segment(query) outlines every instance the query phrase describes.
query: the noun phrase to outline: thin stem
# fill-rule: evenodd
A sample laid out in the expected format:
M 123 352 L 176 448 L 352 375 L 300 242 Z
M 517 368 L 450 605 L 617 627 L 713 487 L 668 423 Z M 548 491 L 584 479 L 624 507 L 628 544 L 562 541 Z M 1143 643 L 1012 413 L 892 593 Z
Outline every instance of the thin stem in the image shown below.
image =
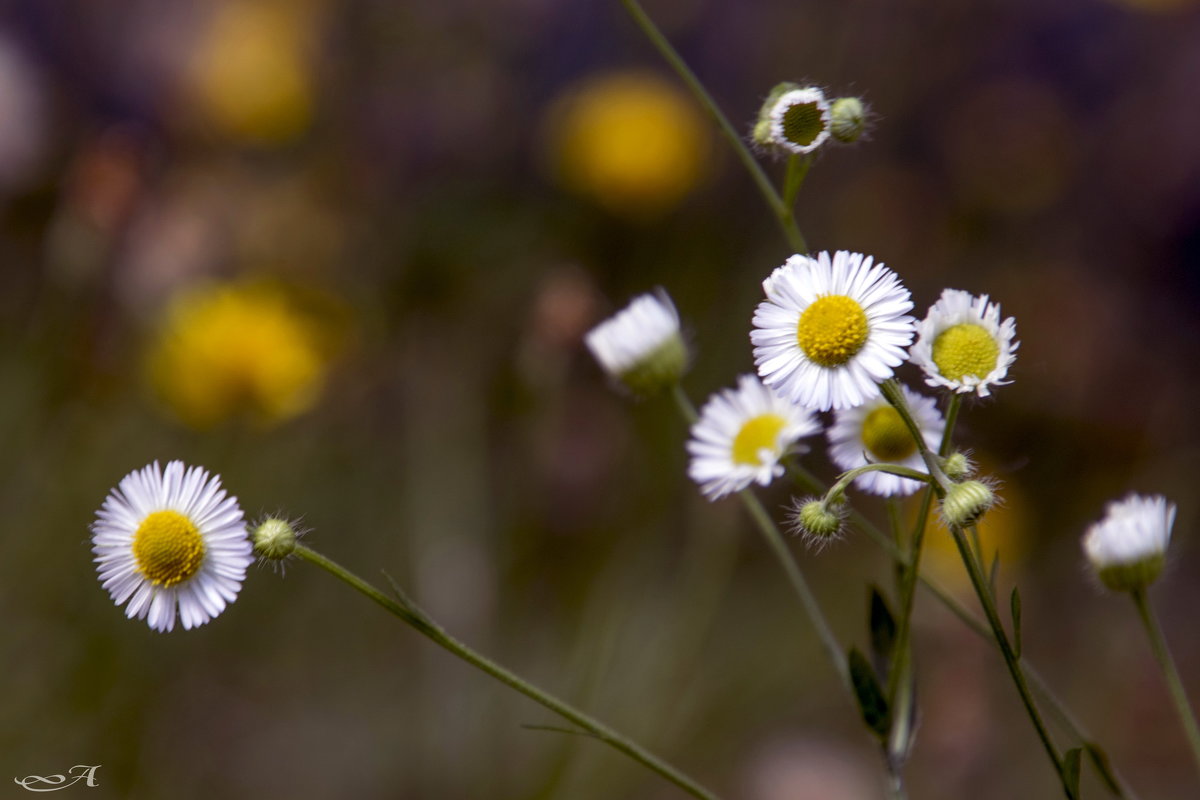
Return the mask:
M 812 163 L 812 158 L 811 154 L 800 155 L 794 154 L 789 157 L 787 167 L 784 184 L 783 201 L 785 207 L 794 213 L 795 202 Z
M 1032 664 L 1022 656 L 1021 663 L 1027 679 L 1052 711 L 1055 717 L 1077 742 L 1083 744 L 1093 742 L 1092 735 L 1070 711 Z M 981 638 L 990 639 L 992 635 L 989 625 L 979 619 L 949 591 L 924 574 L 918 574 L 918 582 L 970 630 Z M 850 509 L 849 521 L 901 567 L 907 567 L 912 563 L 910 557 L 887 535 L 858 510 Z M 825 485 L 807 469 L 790 459 L 787 463 L 788 471 L 804 491 L 819 495 L 826 491 Z M 1116 776 L 1120 785 L 1114 796 L 1120 798 L 1133 798 L 1137 796 Z M 947 419 L 952 418 L 948 410 Z
M 1200 729 L 1174 662 L 1167 645 L 1163 631 L 1151 607 L 1145 589 L 1135 589 L 1130 593 L 1148 635 L 1154 655 L 1162 671 L 1174 704 L 1183 726 L 1198 768 L 1200 768 Z
M 754 156 L 703 85 L 636 0 L 620 0 L 634 21 L 714 120 L 751 177 L 773 213 L 788 243 L 797 254 L 808 253 L 807 244 L 796 223 L 791 206 L 785 204 Z
M 1062 761 L 1043 721 L 1030 691 L 1022 669 L 1002 624 L 986 580 L 971 552 L 960 527 L 954 527 L 951 532 L 992 631 L 992 635 L 1000 649 L 1014 683 L 1045 750 L 1055 769 L 1067 797 L 1075 800 L 1075 793 L 1068 783 Z
M 786 574 L 806 613 L 817 632 L 830 660 L 847 690 L 854 696 L 849 677 L 845 656 L 806 580 L 800 570 L 776 525 L 752 491 L 745 489 L 738 493 Z
M 450 635 L 418 608 L 407 601 L 399 602 L 340 565 L 306 546 L 297 545 L 295 552 L 300 558 L 325 570 L 361 593 L 451 653 L 580 727 L 584 731 L 637 761 L 677 786 L 689 795 L 702 800 L 718 800 L 716 796 L 677 769 L 618 732 L 540 689 L 468 647 Z
M 774 522 L 755 495 L 747 488 L 737 493 L 766 540 L 768 545 L 784 570 L 810 621 L 816 630 L 830 660 L 847 690 L 854 696 L 845 657 L 817 601 Z M 675 384 L 671 394 L 682 416 L 690 424 L 696 422 L 697 414 L 694 406 L 679 384 Z

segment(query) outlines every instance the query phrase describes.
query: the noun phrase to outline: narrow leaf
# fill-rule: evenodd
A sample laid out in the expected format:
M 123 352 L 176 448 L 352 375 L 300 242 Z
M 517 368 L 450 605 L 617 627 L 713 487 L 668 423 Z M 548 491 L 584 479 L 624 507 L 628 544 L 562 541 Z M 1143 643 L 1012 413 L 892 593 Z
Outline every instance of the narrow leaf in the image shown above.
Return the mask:
M 1119 798 L 1125 796 L 1112 769 L 1107 755 L 1098 744 L 1091 742 L 1084 742 L 1084 747 L 1096 771 L 1110 793 Z
M 989 583 L 992 596 L 995 599 L 1000 559 L 999 549 L 997 549 L 994 554 L 989 573 Z M 982 558 L 982 553 L 980 557 Z
M 897 624 L 880 589 L 872 584 L 870 588 L 869 626 L 871 641 L 871 651 L 876 672 L 881 680 L 886 680 L 890 670 L 894 652 Z
M 848 664 L 851 680 L 864 722 L 874 732 L 885 742 L 890 726 L 890 716 L 887 702 L 874 671 L 865 656 L 855 647 L 848 652 Z
M 1017 587 L 1014 586 L 1011 596 L 1011 612 L 1013 631 L 1013 645 L 1015 656 L 1020 659 L 1022 651 L 1021 626 L 1021 600 Z
M 1079 798 L 1080 770 L 1081 748 L 1077 747 L 1065 752 L 1063 760 L 1063 781 L 1071 798 Z

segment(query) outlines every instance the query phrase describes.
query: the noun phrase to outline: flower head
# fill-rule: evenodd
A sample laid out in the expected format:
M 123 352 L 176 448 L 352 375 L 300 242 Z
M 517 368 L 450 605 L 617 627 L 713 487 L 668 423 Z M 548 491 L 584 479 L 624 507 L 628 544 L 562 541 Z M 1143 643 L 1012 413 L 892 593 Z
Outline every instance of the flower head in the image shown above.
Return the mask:
M 950 528 L 961 528 L 976 524 L 997 502 L 997 497 L 988 482 L 974 479 L 952 484 L 943 498 L 940 511 L 943 523 Z
M 266 424 L 281 422 L 308 410 L 317 400 L 324 381 L 331 349 L 328 327 L 294 301 L 282 288 L 266 283 L 237 283 L 186 290 L 174 298 L 167 311 L 165 323 L 147 359 L 150 377 L 160 397 L 181 420 L 197 428 L 207 428 L 244 413 Z
M 850 470 L 871 463 L 893 463 L 925 472 L 925 464 L 909 430 L 899 413 L 885 398 L 878 396 L 855 408 L 837 411 L 834 423 L 827 431 L 830 458 L 843 470 Z M 932 398 L 924 397 L 902 386 L 907 404 L 928 448 L 937 450 L 945 423 Z M 872 471 L 859 476 L 853 481 L 862 490 L 881 496 L 910 495 L 923 485 L 920 481 L 883 472 Z
M 760 111 L 753 135 L 755 144 L 793 154 L 808 154 L 826 142 L 831 134 L 832 117 L 830 104 L 821 88 L 786 82 L 775 86 L 767 97 Z
M 784 472 L 779 460 L 801 438 L 817 432 L 820 426 L 812 413 L 786 401 L 767 388 L 753 375 L 740 376 L 737 389 L 727 389 L 711 397 L 701 410 L 699 419 L 692 427 L 687 449 L 691 456 L 689 476 L 700 485 L 703 492 L 711 501 L 745 488 L 754 482 L 764 486 Z
M 958 393 L 974 393 L 981 397 L 989 396 L 991 386 L 1004 385 L 1008 369 L 1014 361 L 1019 343 L 1014 342 L 1015 320 L 1011 317 L 1000 322 L 1000 304 L 989 302 L 987 295 L 975 297 L 963 290 L 945 289 L 939 299 L 929 310 L 924 320 L 917 324 L 918 339 L 911 351 L 911 359 L 925 372 L 927 386 L 944 387 Z
M 680 331 L 679 316 L 670 298 L 664 290 L 660 289 L 653 294 L 644 294 L 637 297 L 623 310 L 594 328 L 585 336 L 585 343 L 605 371 L 639 394 L 646 395 L 668 388 L 681 377 L 687 365 L 688 352 Z
M 177 614 L 185 630 L 199 626 L 220 614 L 237 597 L 248 565 L 253 561 L 242 510 L 235 499 L 220 488 L 220 478 L 199 467 L 186 468 L 181 461 L 171 461 L 163 471 L 156 462 L 126 476 L 104 501 L 92 526 L 93 551 L 101 582 L 118 606 L 127 603 L 126 617 L 144 619 L 156 631 L 172 631 Z
M 816 410 L 843 409 L 860 405 L 879 394 L 878 383 L 890 377 L 904 358 L 904 351 L 914 336 L 910 294 L 891 270 L 862 254 L 839 251 L 832 255 L 824 251 L 815 257 L 794 255 L 762 282 L 767 299 L 755 311 L 751 335 L 756 366 L 764 382 L 794 402 Z
M 843 503 L 830 503 L 824 498 L 809 498 L 794 504 L 790 518 L 792 530 L 803 537 L 808 545 L 819 548 L 836 538 L 841 534 L 847 509 Z
M 706 123 L 690 98 L 673 84 L 652 73 L 625 72 L 593 77 L 572 88 L 553 108 L 550 115 L 551 140 L 559 176 L 567 187 L 600 203 L 610 212 L 635 219 L 654 217 L 674 207 L 698 183 L 706 168 L 706 156 L 709 146 Z
M 1083 547 L 1090 562 L 1105 585 L 1115 591 L 1130 591 L 1143 588 L 1153 582 L 1161 572 L 1165 561 L 1165 555 L 1176 513 L 1176 506 L 1160 495 L 1148 496 L 1131 494 L 1123 500 L 1108 503 L 1105 518 L 1090 527 L 1083 538 Z

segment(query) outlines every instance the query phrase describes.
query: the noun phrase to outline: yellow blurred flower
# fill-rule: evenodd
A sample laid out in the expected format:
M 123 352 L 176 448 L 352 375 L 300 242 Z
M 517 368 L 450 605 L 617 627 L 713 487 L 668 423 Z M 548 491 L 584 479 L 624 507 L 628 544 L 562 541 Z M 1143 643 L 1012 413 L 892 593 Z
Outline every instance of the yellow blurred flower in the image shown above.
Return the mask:
M 307 59 L 308 15 L 286 6 L 253 1 L 225 3 L 216 8 L 207 27 L 201 34 L 190 63 L 190 78 L 200 111 L 227 135 L 250 142 L 271 143 L 287 141 L 305 129 L 311 120 L 313 100 L 312 75 Z
M 707 124 L 689 98 L 669 82 L 652 74 L 619 73 L 589 79 L 569 90 L 551 109 L 549 124 L 552 151 L 558 175 L 567 187 L 595 200 L 614 213 L 636 218 L 654 216 L 674 206 L 702 177 L 709 147 Z
M 159 396 L 181 421 L 198 428 L 212 427 L 236 415 L 248 415 L 263 424 L 274 424 L 309 410 L 320 394 L 334 347 L 330 327 L 321 317 L 296 303 L 282 287 L 267 283 L 237 283 L 184 290 L 170 302 L 158 340 L 153 344 L 148 357 L 149 377 Z

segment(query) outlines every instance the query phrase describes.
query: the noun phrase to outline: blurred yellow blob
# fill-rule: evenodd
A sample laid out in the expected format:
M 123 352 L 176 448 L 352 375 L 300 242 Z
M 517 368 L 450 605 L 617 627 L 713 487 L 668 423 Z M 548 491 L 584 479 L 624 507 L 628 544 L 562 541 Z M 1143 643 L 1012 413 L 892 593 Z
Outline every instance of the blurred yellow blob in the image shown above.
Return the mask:
M 552 149 L 558 174 L 566 187 L 592 198 L 612 212 L 632 218 L 649 218 L 670 209 L 697 184 L 703 173 L 709 147 L 708 126 L 691 101 L 679 88 L 650 73 L 619 73 L 589 79 L 568 91 L 552 108 L 549 120 Z
M 985 573 L 989 570 L 998 551 L 1000 560 L 999 577 L 1012 580 L 1015 571 L 1025 558 L 1028 548 L 1026 503 L 1015 484 L 1005 483 L 995 490 L 1001 502 L 988 511 L 978 525 L 979 538 L 982 551 Z M 957 594 L 968 595 L 973 594 L 973 588 L 952 535 L 942 523 L 935 507 L 931 512 L 926 534 L 923 567 L 939 583 Z M 966 538 L 971 541 L 969 530 Z
M 282 142 L 294 137 L 308 127 L 312 114 L 312 76 L 306 57 L 308 31 L 306 23 L 307 15 L 285 5 L 272 5 L 262 2 L 227 2 L 216 8 L 193 53 L 190 68 L 191 80 L 201 112 L 227 135 L 246 141 L 266 144 Z
M 197 428 L 211 427 L 237 415 L 247 415 L 264 424 L 275 424 L 304 412 L 314 404 L 323 385 L 332 348 L 328 326 L 314 314 L 296 304 L 281 287 L 266 283 L 236 283 L 182 291 L 169 305 L 159 337 L 148 354 L 149 379 L 163 401 L 185 423 Z

